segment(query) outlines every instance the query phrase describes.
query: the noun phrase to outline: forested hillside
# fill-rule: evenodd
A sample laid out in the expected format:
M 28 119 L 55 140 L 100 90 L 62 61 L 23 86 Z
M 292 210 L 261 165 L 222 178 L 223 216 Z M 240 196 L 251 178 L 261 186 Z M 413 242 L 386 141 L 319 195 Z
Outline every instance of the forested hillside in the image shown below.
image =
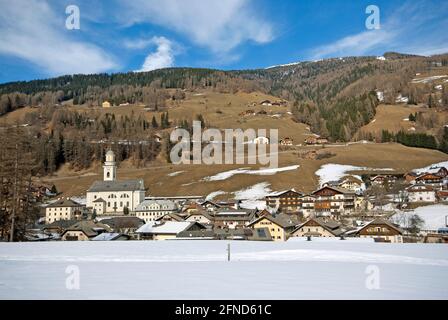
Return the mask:
M 292 112 L 296 120 L 310 125 L 312 131 L 327 137 L 332 141 L 351 141 L 359 129 L 373 120 L 378 103 L 394 104 L 398 97 L 406 97 L 408 104 L 425 104 L 431 108 L 448 108 L 448 89 L 445 83 L 437 90 L 429 83 L 412 82 L 416 75 L 434 72 L 439 68 L 442 73 L 448 64 L 448 55 L 425 57 L 387 52 L 383 57 L 349 57 L 310 62 L 304 62 L 283 66 L 254 70 L 227 71 L 186 68 L 173 68 L 158 70 L 152 72 L 63 76 L 51 79 L 9 83 L 0 85 L 0 116 L 23 106 L 57 106 L 62 104 L 98 106 L 107 99 L 114 105 L 127 104 L 141 104 L 156 110 L 164 111 L 166 100 L 180 100 L 184 98 L 183 90 L 208 89 L 225 93 L 258 91 L 286 99 L 293 103 Z

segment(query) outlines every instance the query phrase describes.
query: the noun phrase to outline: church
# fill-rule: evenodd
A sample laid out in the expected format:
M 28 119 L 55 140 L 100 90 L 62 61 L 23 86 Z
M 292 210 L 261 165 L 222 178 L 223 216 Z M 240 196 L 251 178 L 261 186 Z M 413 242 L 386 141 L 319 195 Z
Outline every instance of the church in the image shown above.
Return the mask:
M 117 165 L 115 159 L 115 153 L 110 149 L 106 154 L 106 159 L 103 168 L 103 181 L 95 181 L 87 191 L 86 202 L 86 206 L 90 209 L 98 216 L 118 216 L 135 211 L 136 207 L 145 200 L 145 188 L 143 179 L 133 180 L 117 180 Z

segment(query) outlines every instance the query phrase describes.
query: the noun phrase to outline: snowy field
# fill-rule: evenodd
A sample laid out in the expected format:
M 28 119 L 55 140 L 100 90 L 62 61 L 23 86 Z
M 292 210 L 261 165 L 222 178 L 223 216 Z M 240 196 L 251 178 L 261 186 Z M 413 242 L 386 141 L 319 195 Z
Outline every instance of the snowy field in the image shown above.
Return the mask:
M 0 243 L 0 299 L 265 299 L 269 300 L 282 299 L 448 299 L 448 246 L 423 244 L 379 244 L 365 241 L 320 239 L 309 242 L 302 239 L 294 239 L 285 243 L 257 242 L 197 241 L 135 242 L 59 242 L 37 243 Z M 73 279 L 73 270 L 79 270 L 79 289 L 68 290 L 66 286 L 67 279 Z M 231 243 L 231 262 L 227 262 L 227 243 Z M 371 287 L 373 275 L 377 286 Z
M 447 227 L 446 223 L 448 220 L 448 205 L 439 204 L 435 205 L 427 206 L 420 207 L 412 211 L 402 212 L 397 212 L 392 218 L 393 221 L 401 226 L 401 227 L 406 228 L 410 227 L 410 217 L 415 214 L 419 216 L 424 222 L 424 225 L 422 226 L 422 230 L 431 230 L 436 231 L 440 228 Z

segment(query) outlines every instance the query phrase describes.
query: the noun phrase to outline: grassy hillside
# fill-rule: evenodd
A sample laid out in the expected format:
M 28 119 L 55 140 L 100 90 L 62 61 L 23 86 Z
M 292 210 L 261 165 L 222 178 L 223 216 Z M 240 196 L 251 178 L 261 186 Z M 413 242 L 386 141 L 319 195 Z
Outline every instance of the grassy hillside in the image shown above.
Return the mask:
M 325 148 L 336 156 L 332 158 L 323 160 L 308 160 L 300 159 L 296 153 L 300 150 L 313 148 L 302 147 L 297 150 L 284 151 L 279 154 L 279 167 L 285 167 L 295 165 L 301 165 L 298 169 L 267 176 L 257 175 L 235 175 L 227 180 L 206 182 L 201 179 L 223 172 L 243 168 L 259 169 L 260 165 L 170 165 L 159 161 L 153 162 L 151 166 L 144 168 L 135 168 L 125 162 L 121 164 L 118 173 L 119 179 L 128 179 L 143 178 L 150 194 L 158 196 L 187 195 L 206 195 L 216 191 L 225 191 L 232 197 L 231 193 L 247 188 L 259 183 L 265 182 L 269 183 L 272 190 L 281 190 L 293 187 L 308 192 L 314 190 L 318 185 L 318 179 L 315 173 L 323 164 L 334 163 L 373 168 L 392 168 L 398 173 L 403 173 L 409 170 L 448 160 L 448 155 L 437 151 L 405 147 L 397 144 L 352 144 L 347 146 L 337 146 Z M 64 168 L 53 177 L 45 177 L 43 181 L 55 183 L 60 191 L 67 195 L 82 195 L 94 180 L 102 179 L 102 167 L 98 164 L 92 169 L 75 173 Z M 171 177 L 170 174 L 182 172 Z

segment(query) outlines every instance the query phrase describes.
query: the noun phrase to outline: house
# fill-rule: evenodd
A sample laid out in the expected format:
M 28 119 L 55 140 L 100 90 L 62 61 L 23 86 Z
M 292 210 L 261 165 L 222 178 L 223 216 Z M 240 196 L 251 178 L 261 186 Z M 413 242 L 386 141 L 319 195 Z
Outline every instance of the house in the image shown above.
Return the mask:
M 342 229 L 340 224 L 334 221 L 330 220 L 326 221 L 322 218 L 313 218 L 308 220 L 294 229 L 291 235 L 293 237 L 338 237 L 344 234 L 345 230 Z
M 409 172 L 404 175 L 405 182 L 406 181 L 408 183 L 413 183 L 417 177 L 418 175 L 417 173 L 413 172 Z
M 437 191 L 436 194 L 437 200 L 441 202 L 448 202 L 448 191 Z
M 448 177 L 448 169 L 444 167 L 432 167 L 426 171 L 426 173 L 433 174 L 439 176 L 443 178 Z
M 97 236 L 91 239 L 91 241 L 123 241 L 128 240 L 131 238 L 128 235 L 119 233 L 102 233 Z
M 383 219 L 376 219 L 359 228 L 346 233 L 347 236 L 351 236 L 363 238 L 373 238 L 377 242 L 398 243 L 402 243 L 403 239 L 402 235 L 403 233 L 401 229 L 389 222 Z
M 423 242 L 426 243 L 443 243 L 448 244 L 448 234 L 430 233 L 432 234 L 427 234 L 424 238 Z
M 185 221 L 192 222 L 198 222 L 202 224 L 208 225 L 213 224 L 214 220 L 213 216 L 206 212 L 202 211 L 203 212 L 196 212 L 192 213 L 185 218 Z
M 111 228 L 104 224 L 100 223 L 96 223 L 93 221 L 80 221 L 69 227 L 63 232 L 61 236 L 61 240 L 66 241 L 86 241 L 90 240 L 95 237 L 104 232 L 111 232 Z
M 42 227 L 42 231 L 47 234 L 52 234 L 54 239 L 55 238 L 60 238 L 61 235 L 65 230 L 73 225 L 79 221 L 77 220 L 58 220 L 51 223 L 52 224 L 47 224 Z
M 329 143 L 328 139 L 326 138 L 321 137 L 318 135 L 314 135 L 305 139 L 305 144 L 310 145 L 324 145 Z
M 270 142 L 269 138 L 263 136 L 259 136 L 261 137 L 258 137 L 251 141 L 252 144 L 261 145 L 268 145 Z
M 189 231 L 195 231 L 199 230 L 206 229 L 204 226 L 196 222 L 185 222 L 187 221 L 180 222 L 176 222 L 169 221 L 165 222 L 153 222 L 146 224 L 140 228 L 136 231 L 140 239 L 149 240 L 154 240 L 158 241 L 165 240 L 175 239 L 179 233 Z
M 201 211 L 202 210 L 204 210 L 208 212 L 214 212 L 222 208 L 221 207 L 219 204 L 218 204 L 214 202 L 207 200 L 199 203 Z
M 248 226 L 248 224 L 254 220 L 256 214 L 256 210 L 248 210 L 244 209 L 236 210 L 226 209 L 222 209 L 217 212 L 213 215 L 214 221 L 214 225 L 213 223 L 215 229 L 242 229 Z
M 109 226 L 113 231 L 113 232 L 127 235 L 134 238 L 136 230 L 146 223 L 145 221 L 137 217 L 130 216 L 128 217 L 115 217 L 107 219 L 103 219 L 99 222 Z
M 84 209 L 84 206 L 74 201 L 69 198 L 63 198 L 56 201 L 52 203 L 45 208 L 45 223 L 49 224 L 56 221 L 63 220 L 73 220 L 81 217 L 82 213 Z
M 190 214 L 194 212 L 202 211 L 203 209 L 201 205 L 195 202 L 193 202 L 185 205 L 184 206 L 181 211 L 182 211 L 183 214 Z
M 290 137 L 286 137 L 280 140 L 280 145 L 285 146 L 292 146 L 293 144 L 293 139 L 289 138 Z
M 415 178 L 414 184 L 422 184 L 430 186 L 437 189 L 442 189 L 444 184 L 444 177 L 441 176 L 433 173 L 424 173 Z
M 87 191 L 87 207 L 91 209 L 98 216 L 118 216 L 123 215 L 127 212 L 131 212 L 135 211 L 138 205 L 144 201 L 145 195 L 145 187 L 142 179 L 136 180 L 117 180 L 117 168 L 114 151 L 110 150 L 106 154 L 106 160 L 103 166 L 103 181 L 95 181 Z
M 152 221 L 156 221 L 159 218 L 167 214 L 174 213 L 178 212 L 178 208 L 175 202 L 170 200 L 145 200 L 136 207 L 135 212 L 135 216 L 143 220 L 147 223 Z
M 273 208 L 277 208 L 283 212 L 299 212 L 301 208 L 303 193 L 292 189 L 289 190 L 287 190 L 276 192 L 271 193 L 266 196 L 265 199 L 267 207 Z
M 396 182 L 397 181 L 397 177 L 393 175 L 377 175 L 370 178 L 370 180 L 372 185 L 380 185 L 382 186 L 386 184 L 390 185 Z
M 339 187 L 355 192 L 359 192 L 362 191 L 364 185 L 362 180 L 356 177 L 352 176 L 346 176 L 341 179 L 338 184 Z
M 340 187 L 325 186 L 313 192 L 312 194 L 315 198 L 314 206 L 314 210 L 317 216 L 330 216 L 335 214 L 340 215 L 347 214 L 355 210 L 355 200 L 356 196 L 354 192 Z
M 310 217 L 314 212 L 314 205 L 316 198 L 312 195 L 306 195 L 300 198 L 301 204 L 301 208 L 299 212 L 302 213 L 303 217 L 306 218 Z
M 436 192 L 432 186 L 423 184 L 416 184 L 406 188 L 407 198 L 408 196 L 408 202 L 413 203 L 435 203 L 436 201 Z
M 180 216 L 179 214 L 173 213 L 168 213 L 156 219 L 155 221 L 161 222 L 165 222 L 169 221 L 174 222 L 180 222 L 185 221 L 184 217 Z
M 260 105 L 265 106 L 272 106 L 272 102 L 269 100 L 264 100 L 260 102 Z
M 275 217 L 271 215 L 263 215 L 252 222 L 247 226 L 255 230 L 260 229 L 267 229 L 273 241 L 285 241 L 288 239 L 290 232 L 292 232 L 296 224 L 286 215 L 277 216 Z
M 370 200 L 368 197 L 357 195 L 355 198 L 354 205 L 355 203 L 355 211 L 362 211 L 362 210 L 366 211 L 370 211 L 374 209 L 374 205 Z
M 110 108 L 111 107 L 111 103 L 108 101 L 104 101 L 102 104 L 102 108 Z

